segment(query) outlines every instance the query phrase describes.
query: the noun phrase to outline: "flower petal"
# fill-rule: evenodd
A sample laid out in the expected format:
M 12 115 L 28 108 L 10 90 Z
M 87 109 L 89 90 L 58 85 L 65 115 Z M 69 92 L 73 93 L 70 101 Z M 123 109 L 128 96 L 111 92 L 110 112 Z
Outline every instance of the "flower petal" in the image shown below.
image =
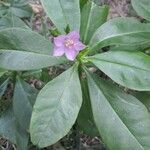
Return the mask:
M 64 44 L 64 43 L 66 36 L 65 35 L 61 35 L 59 36 L 54 38 L 54 42 L 55 46 L 63 46 Z
M 68 59 L 72 61 L 75 60 L 76 57 L 78 53 L 76 50 L 71 50 L 67 49 L 65 52 L 65 54 L 67 58 Z
M 65 52 L 65 51 L 64 47 L 58 47 L 54 46 L 54 49 L 53 56 L 62 56 Z
M 74 45 L 74 47 L 76 51 L 80 51 L 86 48 L 86 47 L 83 43 L 79 41 L 80 42 L 76 42 Z
M 68 38 L 74 41 L 78 41 L 80 38 L 79 32 L 75 31 L 70 32 L 67 36 Z

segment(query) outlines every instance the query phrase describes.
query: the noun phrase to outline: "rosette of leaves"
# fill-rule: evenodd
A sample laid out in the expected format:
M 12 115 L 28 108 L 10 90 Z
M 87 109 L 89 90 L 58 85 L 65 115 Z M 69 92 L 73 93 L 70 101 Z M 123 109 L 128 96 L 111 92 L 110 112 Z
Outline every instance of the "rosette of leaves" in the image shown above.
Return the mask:
M 16 82 L 13 101 L 13 112 L 17 122 L 23 131 L 30 131 L 31 140 L 33 144 L 41 148 L 46 147 L 55 143 L 65 136 L 70 130 L 76 121 L 81 129 L 85 132 L 93 136 L 99 134 L 102 138 L 108 149 L 112 150 L 116 149 L 121 150 L 149 150 L 150 146 L 150 115 L 147 107 L 147 103 L 142 102 L 141 98 L 133 96 L 124 92 L 120 86 L 138 91 L 150 91 L 150 56 L 144 53 L 138 49 L 134 50 L 117 49 L 109 50 L 107 46 L 120 46 L 125 47 L 129 45 L 134 46 L 150 42 L 150 24 L 142 23 L 132 18 L 117 18 L 107 21 L 108 10 L 108 6 L 98 6 L 94 3 L 90 1 L 84 1 L 84 2 L 76 0 L 56 0 L 55 2 L 51 0 L 40 0 L 47 14 L 61 34 L 64 34 L 67 27 L 71 31 L 80 31 L 81 41 L 88 46 L 86 49 L 80 52 L 75 61 L 70 63 L 73 66 L 46 84 L 38 94 L 32 111 L 30 100 L 32 95 L 26 87 L 24 81 L 21 80 L 22 76 L 22 71 L 42 69 L 51 66 L 56 66 L 69 62 L 63 57 L 56 57 L 52 56 L 53 47 L 53 43 L 36 33 L 28 29 L 14 27 L 0 30 L 0 67 L 5 70 L 15 71 L 17 78 L 15 78 Z M 106 79 L 97 74 L 89 71 L 91 66 L 101 70 L 101 73 L 107 75 Z M 107 47 L 107 52 L 102 51 Z

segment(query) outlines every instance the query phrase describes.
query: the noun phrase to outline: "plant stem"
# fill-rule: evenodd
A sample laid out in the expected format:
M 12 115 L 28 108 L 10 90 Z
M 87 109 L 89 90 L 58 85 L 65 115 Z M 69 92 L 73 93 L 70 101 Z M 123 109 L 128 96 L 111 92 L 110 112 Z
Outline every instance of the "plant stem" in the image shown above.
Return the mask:
M 15 86 L 16 81 L 17 73 L 18 75 L 17 71 L 14 71 L 12 74 L 12 81 Z
M 74 126 L 75 138 L 74 137 L 75 145 L 75 149 L 77 150 L 81 150 L 80 136 L 79 131 L 79 130 L 78 126 L 77 121 Z

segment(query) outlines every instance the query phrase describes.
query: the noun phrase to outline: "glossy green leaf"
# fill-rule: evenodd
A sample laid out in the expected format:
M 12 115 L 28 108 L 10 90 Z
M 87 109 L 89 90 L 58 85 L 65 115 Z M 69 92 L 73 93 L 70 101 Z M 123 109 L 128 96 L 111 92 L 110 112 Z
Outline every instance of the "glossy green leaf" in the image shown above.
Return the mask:
M 146 106 L 149 111 L 150 111 L 150 92 L 138 92 L 134 93 L 134 96 L 139 100 Z
M 64 28 L 65 30 L 68 24 L 72 30 L 76 30 L 78 31 L 80 27 L 80 11 L 79 0 L 55 0 L 55 2 L 52 0 L 41 0 L 41 2 L 46 12 L 49 17 L 60 31 L 63 32 L 64 32 Z
M 101 26 L 102 24 L 106 22 L 108 13 L 108 6 L 99 6 L 94 3 L 90 1 L 91 2 L 87 2 L 84 6 L 82 10 L 81 17 L 81 25 L 80 30 L 81 38 L 84 43 L 88 44 L 90 40 L 97 28 Z
M 0 30 L 7 28 L 16 27 L 23 28 L 27 28 L 28 29 L 27 25 L 19 18 L 18 18 L 14 16 L 5 16 L 1 18 L 0 19 Z
M 132 5 L 135 10 L 138 14 L 139 15 L 144 18 L 148 20 L 150 20 L 150 1 L 148 0 L 132 0 L 131 3 L 132 1 Z
M 14 93 L 13 102 L 13 108 L 15 117 L 17 120 L 17 121 L 21 127 L 22 128 L 26 131 L 29 130 L 29 126 L 32 112 L 32 107 L 36 99 L 38 92 L 35 88 L 32 87 L 28 84 L 22 80 L 18 78 L 16 82 Z
M 93 51 L 109 45 L 135 45 L 141 43 L 150 41 L 150 25 L 148 24 L 141 23 L 138 21 L 134 19 L 130 18 L 124 18 L 121 17 L 117 18 L 110 20 L 104 24 L 99 28 L 98 28 L 96 32 L 92 38 L 90 42 L 90 46 Z
M 93 117 L 91 106 L 90 98 L 89 94 L 87 81 L 86 79 L 82 79 L 81 81 L 82 93 L 83 101 L 82 106 L 79 113 L 77 121 L 78 123 L 78 125 L 81 130 L 82 131 L 86 134 L 93 137 L 98 136 L 99 136 L 99 133 L 96 126 L 95 127 L 95 123 Z
M 34 70 L 44 68 L 51 66 L 60 64 L 66 62 L 66 59 L 62 57 L 63 58 L 56 57 L 49 55 L 43 54 L 39 54 L 35 52 L 20 51 L 12 50 L 0 50 L 0 65 L 2 69 L 11 70 L 19 70 L 23 71 L 24 70 Z
M 78 75 L 78 70 L 77 63 L 76 65 L 72 67 L 51 81 L 42 89 L 37 98 L 36 102 L 34 106 L 33 112 L 31 120 L 30 130 L 31 136 L 31 140 L 34 144 L 39 146 L 37 147 L 46 147 L 55 143 L 67 134 L 75 122 L 82 103 L 82 95 L 79 78 Z
M 34 52 L 44 54 L 48 54 L 48 55 L 52 54 L 52 46 L 51 41 L 46 39 L 40 35 L 35 32 L 29 30 L 18 28 L 8 28 L 6 29 L 0 30 L 0 49 L 12 50 L 25 51 Z
M 109 150 L 149 150 L 150 146 L 150 115 L 145 106 L 139 101 L 134 97 L 128 94 L 126 94 L 117 87 L 106 81 L 93 75 L 88 75 L 88 78 L 90 95 L 92 106 L 93 113 L 95 121 L 103 140 Z
M 119 84 L 129 88 L 141 91 L 149 91 L 150 89 L 150 56 L 147 55 L 141 52 L 125 51 L 111 51 L 109 52 L 103 53 L 90 57 L 91 58 L 91 62 L 94 64 L 107 75 L 113 80 Z

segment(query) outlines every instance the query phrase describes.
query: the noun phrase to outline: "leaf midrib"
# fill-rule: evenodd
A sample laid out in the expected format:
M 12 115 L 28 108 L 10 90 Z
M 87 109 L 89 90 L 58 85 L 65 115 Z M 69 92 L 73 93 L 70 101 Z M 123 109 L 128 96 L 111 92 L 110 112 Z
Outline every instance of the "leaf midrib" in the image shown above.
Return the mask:
M 126 125 L 122 119 L 120 117 L 113 107 L 107 99 L 107 96 L 104 91 L 98 84 L 99 83 L 95 82 L 95 81 L 92 77 L 92 79 L 96 85 L 98 89 L 100 89 L 102 92 L 103 96 L 104 96 L 106 101 L 107 101 L 110 106 L 111 109 L 112 107 L 112 110 L 116 115 L 118 118 L 123 124 L 132 136 L 137 142 L 137 144 L 138 142 L 140 146 L 141 146 L 142 150 L 144 150 L 143 145 L 142 146 L 141 144 L 137 138 L 135 136 Z
M 38 34 L 38 33 L 31 30 L 29 30 L 30 28 L 29 29 L 27 28 L 28 29 L 17 27 L 8 27 L 10 28 L 5 28 L 0 30 L 0 32 L 12 30 L 17 30 L 21 31 L 21 30 L 25 31 L 29 31 L 40 36 L 40 34 Z
M 135 69 L 140 70 L 147 72 L 150 72 L 150 70 L 145 70 L 147 69 L 140 68 L 136 66 L 129 65 L 125 64 L 112 61 L 104 60 L 106 59 L 93 58 L 94 60 L 99 61 L 105 62 L 113 64 L 116 64 L 121 66 L 125 66 L 126 67 Z M 97 65 L 91 60 L 95 65 L 99 68 L 98 65 Z
M 66 85 L 68 84 L 67 83 L 70 83 L 71 78 L 73 74 L 75 71 L 74 67 L 73 69 L 72 67 L 73 71 L 70 75 L 69 79 L 70 80 L 66 79 L 65 83 L 64 87 L 65 87 L 61 94 L 59 98 L 57 107 L 56 108 L 54 112 L 53 110 L 53 114 L 55 114 L 56 111 L 58 111 L 58 109 L 61 103 L 59 102 L 61 102 L 61 98 L 62 98 L 64 94 L 66 89 L 67 89 L 67 86 L 65 86 Z M 41 139 L 43 138 L 40 138 L 37 143 L 39 146 L 39 144 L 42 140 Z M 52 122 L 50 121 L 54 118 L 52 117 L 51 117 L 48 122 Z M 48 128 L 49 124 L 47 124 L 46 128 Z M 66 82 L 66 81 L 67 81 L 68 82 Z M 52 114 L 52 116 L 53 116 L 53 115 Z M 54 115 L 54 116 L 55 116 L 56 115 Z
M 103 42 L 112 38 L 114 38 L 118 37 L 132 34 L 145 33 L 150 32 L 149 30 L 147 31 L 138 31 L 134 32 L 122 33 L 123 34 L 119 33 L 121 34 L 117 34 L 110 36 L 108 36 L 95 43 L 91 48 L 92 49 L 96 48 L 95 47 Z M 93 41 L 93 38 L 90 40 Z M 95 37 L 95 36 L 96 35 L 92 36 Z M 90 43 L 91 45 L 91 42 Z
M 6 32 L 9 31 L 7 32 L 11 31 L 13 35 L 14 33 L 19 31 L 20 33 L 20 31 L 23 32 L 28 32 L 28 33 L 38 37 L 39 39 L 40 37 L 43 41 L 48 43 L 48 41 L 50 45 L 51 43 L 52 42 L 48 40 L 36 32 L 33 31 L 28 29 L 16 27 L 8 27 L 10 28 L 5 28 L 0 30 L 0 34 L 6 31 Z M 24 51 L 28 51 L 31 49 L 28 50 L 24 49 L 20 49 Z M 0 50 L 2 50 L 1 48 Z M 35 51 L 34 52 L 35 54 Z
M 14 31 L 12 32 L 17 31 L 22 31 L 26 32 L 31 33 L 43 39 L 43 41 L 50 42 L 50 41 L 45 38 L 38 33 L 31 30 L 29 29 L 31 28 L 27 28 L 13 27 L 8 27 L 10 28 L 5 28 L 0 30 L 0 34 L 1 32 L 10 31 Z
M 61 0 L 59 0 L 60 6 L 62 10 L 63 14 L 66 24 L 66 26 L 69 25 L 66 14 L 65 13 L 63 6 L 61 2 Z
M 24 94 L 23 93 L 24 97 L 26 97 L 28 106 L 32 109 L 32 107 L 31 102 L 30 102 L 28 97 L 27 94 L 24 93 L 28 93 L 25 91 L 25 89 L 21 80 L 19 78 L 18 80 L 18 85 L 21 87 Z
M 27 51 L 23 50 L 25 51 L 19 50 L 15 50 L 11 49 L 13 50 L 4 49 L 0 49 L 0 55 L 4 53 L 2 52 L 6 53 L 4 52 L 9 52 L 14 53 L 12 52 L 18 53 L 22 53 L 33 54 L 34 55 L 35 54 L 40 56 L 44 56 L 52 58 L 54 58 L 58 59 L 58 57 L 54 57 L 54 56 L 41 53 L 39 53 L 34 51 L 30 52 L 32 51 Z
M 84 37 L 83 41 L 85 42 L 87 38 L 88 32 L 88 28 L 90 24 L 91 18 L 92 13 L 91 15 L 91 13 L 93 5 L 92 1 L 91 3 L 90 1 L 91 5 L 89 11 L 87 23 L 86 28 L 84 35 Z

